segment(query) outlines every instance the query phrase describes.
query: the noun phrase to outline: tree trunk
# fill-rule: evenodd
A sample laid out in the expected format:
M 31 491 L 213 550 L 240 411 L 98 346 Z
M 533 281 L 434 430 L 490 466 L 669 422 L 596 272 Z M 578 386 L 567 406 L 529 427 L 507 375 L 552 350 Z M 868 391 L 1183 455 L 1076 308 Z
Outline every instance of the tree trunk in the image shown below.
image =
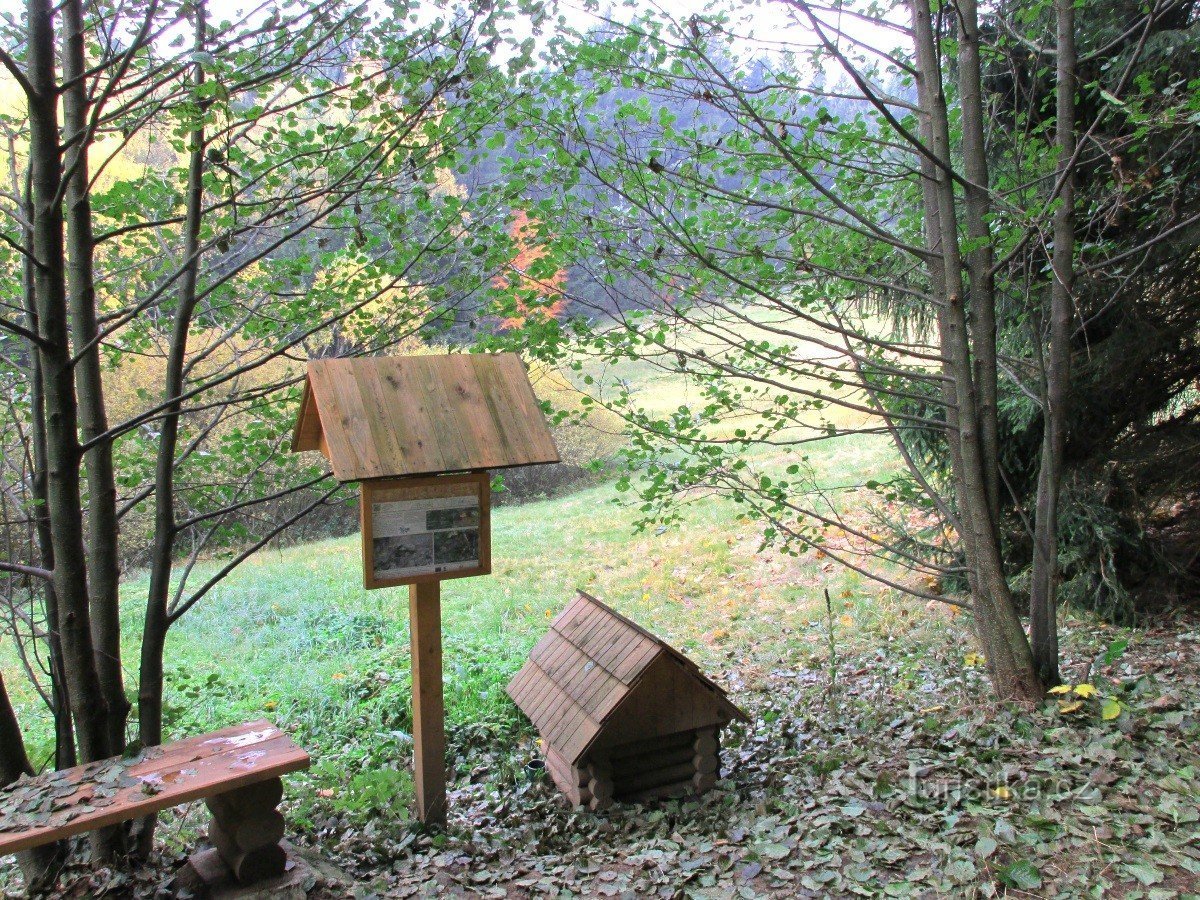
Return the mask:
M 61 148 L 58 129 L 55 66 L 54 5 L 48 0 L 27 0 L 30 165 L 32 171 L 34 287 L 39 329 L 39 365 L 44 383 L 47 480 L 47 502 L 54 558 L 53 583 L 59 608 L 59 625 L 65 670 L 80 753 L 85 762 L 111 756 L 106 702 L 100 687 L 91 632 L 79 470 L 80 458 L 74 376 L 68 339 L 64 254 L 64 226 L 61 204 Z
M 956 200 L 951 171 L 949 114 L 941 81 L 937 49 L 928 0 L 910 0 L 918 71 L 926 83 L 922 93 L 928 100 L 930 151 L 933 158 L 942 263 L 939 294 L 946 299 L 939 320 L 944 357 L 943 370 L 953 383 L 958 429 L 948 434 L 960 465 L 958 501 L 968 568 L 973 574 L 972 602 L 976 632 L 984 652 L 993 685 L 999 697 L 1033 701 L 1043 697 L 1043 689 L 1035 671 L 1030 646 L 1020 622 L 1003 571 L 996 520 L 992 517 L 986 475 L 987 464 L 982 435 L 964 300 L 963 265 L 958 241 Z M 983 147 L 963 146 L 963 155 L 984 151 Z
M 33 516 L 41 566 L 48 571 L 54 571 L 53 546 L 47 500 L 47 475 L 44 389 L 37 351 L 33 349 L 29 355 L 29 370 L 31 419 L 32 473 L 30 490 L 34 503 Z M 52 584 L 46 583 L 43 590 L 51 687 L 50 698 L 55 730 L 55 767 L 61 770 L 77 764 L 74 733 L 60 635 L 57 597 Z M 39 332 L 34 289 L 35 268 L 28 253 L 23 264 L 23 293 L 29 330 L 35 333 Z M 32 222 L 33 210 L 30 198 L 31 188 L 27 181 L 23 200 L 26 222 Z M 23 240 L 26 247 L 33 245 L 31 228 L 23 228 Z
M 0 789 L 24 775 L 34 775 L 34 770 L 28 758 L 22 734 L 3 679 L 3 673 L 0 673 Z M 62 859 L 62 844 L 56 843 L 17 854 L 17 860 L 25 880 L 27 892 L 33 894 L 49 884 L 55 876 L 57 867 Z
M 162 742 L 163 656 L 167 631 L 169 627 L 168 604 L 176 531 L 174 507 L 174 468 L 178 439 L 189 331 L 196 303 L 200 252 L 200 229 L 203 213 L 204 132 L 203 119 L 208 103 L 199 101 L 196 121 L 190 133 L 190 152 L 183 254 L 185 268 L 180 280 L 178 305 L 173 323 L 164 387 L 164 408 L 157 455 L 155 481 L 155 532 L 151 560 L 151 572 L 142 645 L 139 692 L 139 724 L 141 741 L 148 747 Z M 205 46 L 205 6 L 202 0 L 195 5 L 195 49 L 198 56 Z M 138 841 L 139 853 L 148 853 L 152 847 L 155 817 L 142 820 Z M 197 99 L 205 77 L 202 66 L 198 61 L 192 69 L 192 88 Z
M 108 431 L 97 330 L 93 264 L 94 244 L 90 202 L 87 127 L 90 105 L 87 97 L 85 34 L 81 0 L 66 0 L 62 7 L 64 32 L 63 77 L 68 87 L 63 93 L 65 136 L 68 144 L 66 198 L 70 309 L 73 344 L 77 350 L 76 385 L 83 442 L 87 443 Z M 109 741 L 114 753 L 123 750 L 126 742 L 125 727 L 130 705 L 125 693 L 120 640 L 117 498 L 111 440 L 101 440 L 91 446 L 84 457 L 88 491 L 87 540 L 91 623 L 101 689 L 108 707 Z
M 1043 411 L 1044 430 L 1036 502 L 1033 570 L 1030 598 L 1030 631 L 1035 662 L 1042 680 L 1048 684 L 1059 684 L 1056 608 L 1059 575 L 1058 556 L 1058 512 L 1066 437 L 1067 402 L 1071 376 L 1070 342 L 1073 311 L 1074 254 L 1074 156 L 1076 144 L 1074 8 L 1070 0 L 1056 0 L 1057 43 L 1056 74 L 1056 142 L 1058 147 L 1057 180 L 1060 184 L 1059 204 L 1054 216 L 1049 350 L 1045 367 Z
M 958 5 L 958 78 L 962 125 L 963 167 L 966 184 L 963 193 L 964 220 L 971 245 L 967 258 L 975 381 L 977 386 L 980 442 L 990 515 L 993 521 L 1000 521 L 999 433 L 997 404 L 998 380 L 995 297 L 993 268 L 994 254 L 987 218 L 990 212 L 989 167 L 987 162 L 981 82 L 980 44 L 977 10 L 974 0 L 962 0 Z

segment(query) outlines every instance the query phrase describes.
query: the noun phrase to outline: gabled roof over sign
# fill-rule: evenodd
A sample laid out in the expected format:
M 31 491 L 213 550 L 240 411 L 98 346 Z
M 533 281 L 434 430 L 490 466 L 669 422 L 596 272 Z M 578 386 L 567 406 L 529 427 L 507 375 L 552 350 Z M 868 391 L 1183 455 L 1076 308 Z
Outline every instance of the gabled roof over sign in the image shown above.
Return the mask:
M 643 678 L 655 662 L 666 656 L 686 674 L 689 690 L 702 696 L 714 719 L 726 722 L 747 717 L 691 660 L 645 629 L 583 591 L 552 621 L 549 632 L 537 643 L 525 665 L 508 685 L 507 693 L 535 725 L 545 742 L 572 764 L 577 763 L 604 733 L 606 727 L 641 687 Z M 711 724 L 696 722 L 694 727 Z
M 331 462 L 335 478 L 342 482 L 391 477 L 439 474 L 559 462 L 559 456 L 519 355 L 507 353 L 323 359 L 309 361 L 300 415 L 293 437 L 292 451 L 320 450 Z

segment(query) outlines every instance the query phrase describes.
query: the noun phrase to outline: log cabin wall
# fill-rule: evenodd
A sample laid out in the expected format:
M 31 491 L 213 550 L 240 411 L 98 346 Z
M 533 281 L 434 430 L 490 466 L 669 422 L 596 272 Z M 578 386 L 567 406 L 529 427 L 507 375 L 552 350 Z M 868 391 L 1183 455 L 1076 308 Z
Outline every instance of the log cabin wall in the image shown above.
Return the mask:
M 508 687 L 509 694 L 535 725 L 542 737 L 547 768 L 555 783 L 571 803 L 601 810 L 616 801 L 636 801 L 704 792 L 712 787 L 719 776 L 719 731 L 734 719 L 748 719 L 694 663 L 660 639 L 595 598 L 582 592 L 556 619 Z

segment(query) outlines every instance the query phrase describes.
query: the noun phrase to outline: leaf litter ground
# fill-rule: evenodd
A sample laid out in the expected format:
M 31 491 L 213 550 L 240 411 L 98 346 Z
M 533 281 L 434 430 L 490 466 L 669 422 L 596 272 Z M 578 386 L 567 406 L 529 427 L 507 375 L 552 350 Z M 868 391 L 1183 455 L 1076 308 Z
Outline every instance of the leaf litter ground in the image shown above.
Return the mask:
M 449 828 L 437 834 L 407 827 L 402 809 L 362 826 L 332 814 L 294 837 L 306 855 L 332 863 L 309 886 L 309 897 L 853 897 L 1104 896 L 1166 898 L 1200 893 L 1200 615 L 1179 615 L 1118 638 L 1103 626 L 1071 620 L 1063 630 L 1064 674 L 1071 686 L 1095 684 L 1031 708 L 993 703 L 977 654 L 966 653 L 965 616 L 870 647 L 838 648 L 837 681 L 814 654 L 811 669 L 782 660 L 765 667 L 747 652 L 731 652 L 722 680 L 755 721 L 726 732 L 722 781 L 703 799 L 618 807 L 598 815 L 570 808 L 547 780 L 526 775 L 525 763 L 538 755 L 534 742 L 480 728 L 452 731 L 450 749 L 460 776 L 451 788 Z M 80 871 L 64 880 L 63 896 L 180 896 L 171 877 L 184 855 L 168 851 L 134 875 Z M 200 804 L 162 831 L 183 828 L 184 844 L 205 817 Z M 1103 718 L 1114 700 L 1121 710 L 1114 719 Z
M 342 829 L 334 819 L 308 838 L 356 878 L 355 896 L 605 897 L 1048 896 L 1175 897 L 1200 892 L 1200 617 L 1179 616 L 1116 641 L 1105 627 L 1072 621 L 1063 632 L 1067 681 L 1098 685 L 1065 703 L 1052 697 L 1040 709 L 994 704 L 976 655 L 961 656 L 966 637 L 949 629 L 931 646 L 899 642 L 840 655 L 837 683 L 824 668 L 726 673 L 726 683 L 755 724 L 727 732 L 722 782 L 702 799 L 620 807 L 598 815 L 568 808 L 549 782 L 525 776 L 522 763 L 537 754 L 532 744 L 513 751 L 480 734 L 457 733 L 454 750 L 473 769 L 452 789 L 450 824 L 443 834 Z M 1120 716 L 1105 721 L 1105 702 L 1119 702 Z

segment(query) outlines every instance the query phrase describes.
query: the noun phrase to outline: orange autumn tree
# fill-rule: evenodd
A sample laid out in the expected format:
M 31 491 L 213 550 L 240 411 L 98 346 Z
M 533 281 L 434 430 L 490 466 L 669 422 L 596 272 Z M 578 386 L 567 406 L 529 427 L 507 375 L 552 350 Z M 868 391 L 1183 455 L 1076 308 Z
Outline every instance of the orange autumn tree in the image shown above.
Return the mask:
M 523 210 L 518 209 L 508 230 L 517 251 L 504 271 L 493 279 L 494 288 L 511 290 L 515 300 L 515 314 L 502 319 L 501 327 L 507 329 L 521 328 L 532 318 L 555 319 L 562 314 L 567 303 L 565 292 L 566 270 L 559 268 L 545 274 L 542 270 L 546 267 L 537 265 L 549 252 L 546 246 L 538 240 L 539 222 Z

